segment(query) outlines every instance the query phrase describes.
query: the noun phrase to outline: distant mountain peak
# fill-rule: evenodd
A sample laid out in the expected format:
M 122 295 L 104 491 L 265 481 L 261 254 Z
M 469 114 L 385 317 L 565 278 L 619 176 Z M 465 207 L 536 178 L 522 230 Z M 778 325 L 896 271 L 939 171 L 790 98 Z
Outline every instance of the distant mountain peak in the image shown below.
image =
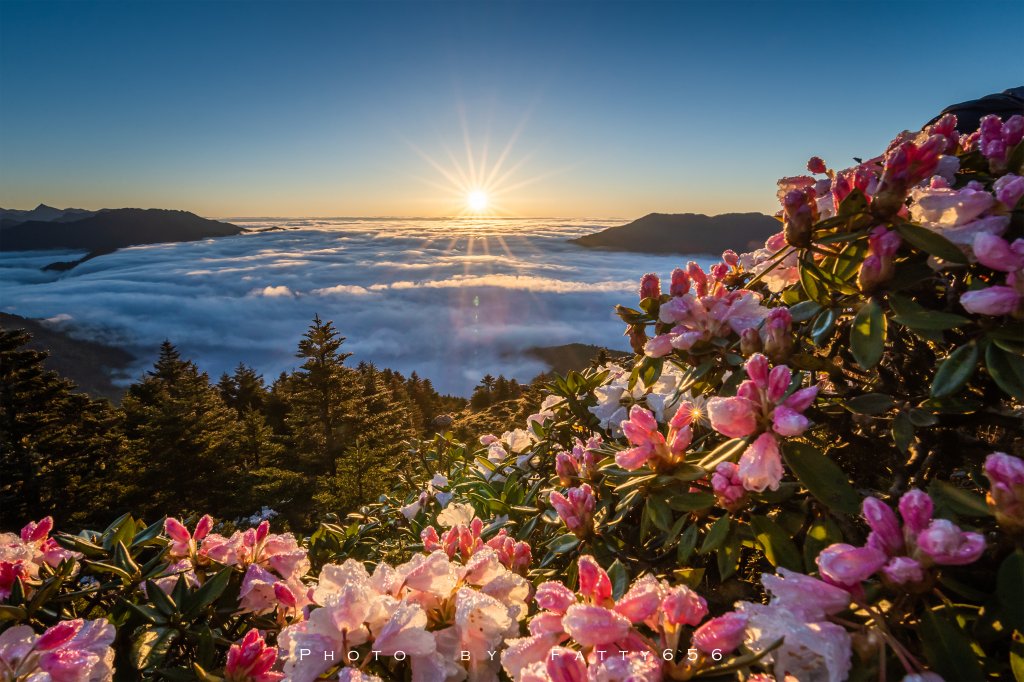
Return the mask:
M 713 216 L 696 213 L 661 213 L 653 212 L 627 224 L 608 228 L 602 231 L 569 240 L 584 247 L 612 250 L 653 253 L 704 254 L 717 254 L 727 249 L 742 251 L 762 245 L 767 238 L 781 229 L 780 224 L 770 216 L 754 212 L 746 213 L 730 213 Z

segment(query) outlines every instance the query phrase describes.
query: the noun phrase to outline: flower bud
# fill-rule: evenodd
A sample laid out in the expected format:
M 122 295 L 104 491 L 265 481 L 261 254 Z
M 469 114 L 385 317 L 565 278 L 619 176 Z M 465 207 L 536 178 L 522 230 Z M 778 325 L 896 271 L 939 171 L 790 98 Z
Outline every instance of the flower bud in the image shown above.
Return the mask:
M 739 256 L 734 250 L 728 249 L 723 252 L 722 257 L 723 262 L 729 266 L 734 268 L 738 265 L 739 261 Z
M 639 294 L 641 300 L 650 298 L 657 299 L 661 297 L 660 281 L 657 275 L 653 273 L 648 273 L 642 276 L 640 285 Z
M 744 640 L 747 622 L 747 616 L 739 612 L 730 612 L 706 622 L 695 631 L 692 640 L 695 647 L 706 654 L 712 654 L 716 651 L 727 654 L 735 650 Z
M 985 550 L 985 540 L 980 534 L 962 531 L 958 526 L 945 519 L 934 519 L 925 530 L 917 535 L 917 547 L 937 564 L 944 565 L 963 565 L 972 563 L 978 559 Z
M 662 601 L 662 608 L 665 619 L 669 624 L 678 626 L 683 624 L 693 626 L 701 622 L 708 613 L 706 601 L 698 594 L 686 586 L 682 585 L 671 588 L 668 594 Z
M 612 587 L 608 575 L 597 563 L 591 555 L 583 555 L 578 559 L 579 592 L 584 598 L 595 604 L 604 604 L 612 600 Z
M 810 173 L 819 174 L 825 173 L 827 169 L 824 161 L 820 157 L 812 156 L 807 163 L 807 168 Z
M 927 527 L 932 518 L 933 512 L 933 503 L 929 495 L 922 491 L 914 489 L 909 491 L 902 496 L 898 505 L 900 513 L 907 528 L 913 533 L 919 533 Z
M 682 296 L 689 292 L 690 288 L 690 278 L 686 271 L 680 268 L 675 268 L 671 274 L 670 295 L 674 297 Z
M 986 458 L 984 466 L 985 474 L 991 485 L 986 499 L 997 521 L 1003 528 L 1013 531 L 1024 531 L 1024 460 L 997 451 Z
M 822 576 L 826 581 L 836 585 L 848 588 L 853 587 L 859 587 L 860 583 L 878 571 L 887 561 L 886 554 L 871 546 L 857 547 L 843 543 L 836 543 L 823 550 L 816 559 L 816 563 Z
M 578 473 L 575 461 L 569 453 L 561 452 L 556 455 L 555 462 L 555 470 L 560 482 L 563 486 L 567 486 L 571 485 Z
M 748 328 L 743 330 L 740 335 L 740 350 L 742 355 L 749 356 L 762 351 L 762 344 L 759 332 L 754 328 Z

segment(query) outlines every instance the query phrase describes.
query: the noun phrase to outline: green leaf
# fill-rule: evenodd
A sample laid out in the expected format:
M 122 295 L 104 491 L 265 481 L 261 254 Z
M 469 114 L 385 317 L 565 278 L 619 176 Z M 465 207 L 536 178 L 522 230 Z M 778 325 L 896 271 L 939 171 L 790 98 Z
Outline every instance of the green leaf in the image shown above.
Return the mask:
M 942 331 L 962 326 L 971 322 L 968 318 L 955 314 L 929 310 L 921 310 L 923 311 L 904 314 L 896 314 L 892 320 L 916 331 Z
M 667 532 L 671 529 L 674 520 L 672 512 L 665 500 L 659 496 L 652 496 L 647 499 L 646 506 L 646 512 L 654 526 L 660 530 Z
M 1015 630 L 1024 631 L 1024 552 L 1019 548 L 1004 559 L 999 569 L 997 580 L 997 594 L 1001 609 L 1004 624 Z
M 872 299 L 861 307 L 854 319 L 850 333 L 851 350 L 855 359 L 859 365 L 865 369 L 869 369 L 875 366 L 880 360 L 883 354 L 886 335 L 886 316 L 876 301 Z
M 689 512 L 706 509 L 714 505 L 715 499 L 713 493 L 701 492 L 677 494 L 667 500 L 669 507 L 676 511 L 684 511 Z
M 768 517 L 752 515 L 750 519 L 750 523 L 753 529 L 757 540 L 764 550 L 766 556 L 773 566 L 781 566 L 796 571 L 801 570 L 801 560 L 799 552 L 787 533 Z
M 901 223 L 896 225 L 897 232 L 908 242 L 922 251 L 947 261 L 963 264 L 967 264 L 968 260 L 964 253 L 955 245 L 944 237 L 926 228 L 908 223 Z
M 131 652 L 131 659 L 137 670 L 151 670 L 161 665 L 166 657 L 171 647 L 181 634 L 177 629 L 147 625 L 138 630 L 135 634 Z
M 699 551 L 700 554 L 705 554 L 715 550 L 722 546 L 730 530 L 730 517 L 726 515 L 719 518 L 710 528 L 706 533 L 704 541 Z
M 185 615 L 191 617 L 217 600 L 228 586 L 233 572 L 232 567 L 226 567 L 210 578 L 197 590 L 191 594 L 187 605 L 184 605 Z
M 929 485 L 929 494 L 944 506 L 959 516 L 974 517 L 987 517 L 992 515 L 983 497 L 973 492 L 956 486 L 948 482 L 935 479 Z
M 893 420 L 891 428 L 891 433 L 895 444 L 902 452 L 906 453 L 910 445 L 913 441 L 915 433 L 915 427 L 910 417 L 909 410 L 898 414 Z
M 790 313 L 794 322 L 802 322 L 812 318 L 822 310 L 821 305 L 814 301 L 803 301 L 789 308 Z
M 717 552 L 716 557 L 720 578 L 724 580 L 732 576 L 736 571 L 738 567 L 742 544 L 740 539 L 736 533 L 730 532 L 722 545 Z
M 616 559 L 609 568 L 607 572 L 612 585 L 614 600 L 619 600 L 628 589 L 629 581 L 629 574 L 625 566 L 617 559 Z
M 574 535 L 570 533 L 556 537 L 548 546 L 551 552 L 555 554 L 562 554 L 570 551 L 576 547 L 579 543 L 579 539 Z
M 873 415 L 882 414 L 889 411 L 895 404 L 893 399 L 890 395 L 879 393 L 869 393 L 852 397 L 846 400 L 844 404 L 851 411 L 855 413 Z
M 695 550 L 698 537 L 698 529 L 696 524 L 692 524 L 681 534 L 677 550 L 677 561 L 681 564 L 686 564 Z
M 918 628 L 918 634 L 924 648 L 925 654 L 934 669 L 946 680 L 956 680 L 960 682 L 983 682 L 985 676 L 966 634 L 945 611 L 925 610 Z
M 861 497 L 852 486 L 843 470 L 831 460 L 809 444 L 790 441 L 783 446 L 783 455 L 788 466 L 813 496 L 829 508 L 847 514 L 856 515 L 860 512 Z
M 177 612 L 177 605 L 154 581 L 150 580 L 146 582 L 146 595 L 156 609 L 165 616 L 170 616 Z
M 817 346 L 821 346 L 823 342 L 831 333 L 838 318 L 838 314 L 836 310 L 830 308 L 823 311 L 815 320 L 810 331 L 812 342 Z
M 842 542 L 844 538 L 839 527 L 829 514 L 815 518 L 808 529 L 803 544 L 804 561 L 807 572 L 817 570 L 815 560 L 822 550 L 832 544 Z
M 721 462 L 728 461 L 738 458 L 747 447 L 747 443 L 746 439 L 740 438 L 735 438 L 724 442 L 700 460 L 697 464 L 706 471 L 713 471 Z
M 20 606 L 0 605 L 0 622 L 9 620 L 17 622 L 25 620 L 28 616 L 26 609 Z
M 989 374 L 1000 388 L 1008 394 L 1024 402 L 1024 362 L 1021 358 L 1011 354 L 994 344 L 989 344 L 986 353 L 986 368 Z

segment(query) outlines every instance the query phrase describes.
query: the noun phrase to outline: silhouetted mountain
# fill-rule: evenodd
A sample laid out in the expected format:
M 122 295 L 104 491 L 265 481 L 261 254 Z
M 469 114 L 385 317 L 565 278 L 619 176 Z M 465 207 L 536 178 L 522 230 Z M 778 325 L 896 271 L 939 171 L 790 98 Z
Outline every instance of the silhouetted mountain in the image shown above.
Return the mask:
M 0 229 L 0 251 L 60 249 L 80 249 L 92 252 L 107 252 L 127 246 L 167 242 L 177 242 L 240 234 L 243 229 L 231 224 L 202 218 L 190 212 L 174 210 L 125 208 L 127 209 L 104 209 L 92 216 L 70 222 L 51 222 L 35 220 Z
M 525 353 L 544 362 L 550 367 L 550 371 L 559 375 L 563 376 L 572 370 L 580 371 L 590 366 L 597 359 L 608 361 L 620 361 L 630 357 L 629 353 L 596 346 L 579 343 L 572 343 L 557 346 L 535 347 L 528 349 Z
M 600 232 L 569 240 L 586 247 L 613 250 L 651 253 L 708 254 L 718 254 L 728 248 L 739 252 L 762 246 L 767 238 L 781 229 L 781 224 L 770 216 L 758 213 L 733 213 L 710 216 L 690 213 L 680 214 L 665 214 L 653 213 L 625 225 L 608 228 Z
M 126 374 L 135 358 L 123 349 L 91 341 L 75 339 L 64 332 L 45 324 L 38 320 L 0 312 L 0 328 L 12 330 L 24 329 L 32 335 L 32 340 L 26 345 L 32 349 L 48 351 L 49 355 L 43 363 L 46 367 L 75 382 L 82 392 L 119 401 L 125 390 L 112 382 L 112 377 Z
M 6 209 L 0 208 L 0 227 L 7 227 L 29 221 L 60 222 L 68 222 L 82 219 L 94 215 L 96 212 L 83 209 L 74 208 L 58 209 L 41 203 L 33 210 Z

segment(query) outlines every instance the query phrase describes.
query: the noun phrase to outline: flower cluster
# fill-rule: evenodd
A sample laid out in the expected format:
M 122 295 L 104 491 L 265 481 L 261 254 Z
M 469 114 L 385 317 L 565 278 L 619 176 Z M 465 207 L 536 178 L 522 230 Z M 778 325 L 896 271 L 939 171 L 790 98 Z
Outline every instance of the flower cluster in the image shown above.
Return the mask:
M 387 666 L 408 659 L 414 680 L 488 680 L 494 679 L 498 662 L 489 652 L 498 650 L 503 639 L 517 635 L 520 621 L 525 617 L 530 587 L 525 579 L 503 567 L 495 550 L 483 547 L 464 564 L 451 562 L 443 550 L 416 556 L 409 562 L 393 567 L 385 563 L 378 564 L 371 575 L 361 563 L 350 559 L 339 565 L 333 564 L 323 567 L 313 594 L 314 605 L 307 620 L 287 626 L 278 636 L 287 678 L 295 682 L 310 682 L 330 671 L 350 666 L 356 668 L 370 661 Z M 361 679 L 349 671 L 347 679 Z
M 692 426 L 695 406 L 691 401 L 683 401 L 669 422 L 669 429 L 667 437 L 660 432 L 657 421 L 651 412 L 637 405 L 631 408 L 628 419 L 621 422 L 621 429 L 633 448 L 617 453 L 615 458 L 618 465 L 629 471 L 635 470 L 647 464 L 656 470 L 669 469 L 684 460 L 686 450 L 693 439 Z
M 857 547 L 844 543 L 833 544 L 823 550 L 816 561 L 822 575 L 829 583 L 843 587 L 859 595 L 863 581 L 880 571 L 888 584 L 909 591 L 922 591 L 931 588 L 934 576 L 929 570 L 932 566 L 970 564 L 977 560 L 985 550 L 985 540 L 979 533 L 963 531 L 949 520 L 933 518 L 933 502 L 928 494 L 918 490 L 910 490 L 901 497 L 898 504 L 902 525 L 890 506 L 875 497 L 867 497 L 863 503 L 863 517 L 871 529 L 866 545 Z
M 759 353 L 749 357 L 745 367 L 748 378 L 739 387 L 735 397 L 714 397 L 708 403 L 708 413 L 712 428 L 724 435 L 733 438 L 756 437 L 740 457 L 737 473 L 746 490 L 761 492 L 768 488 L 776 490 L 784 473 L 779 445 L 779 437 L 800 436 L 811 423 L 803 414 L 813 402 L 819 391 L 817 385 L 790 392 L 793 375 L 788 366 L 780 365 L 770 369 L 767 358 Z
M 581 439 L 577 438 L 571 450 L 558 452 L 555 456 L 555 471 L 559 478 L 560 483 L 565 486 L 570 486 L 575 480 L 592 480 L 597 476 L 596 465 L 597 457 L 596 452 L 603 445 L 603 440 L 600 435 L 594 435 L 584 443 Z
M 429 553 L 441 550 L 451 559 L 458 557 L 465 563 L 485 546 L 496 552 L 499 560 L 506 568 L 524 576 L 532 560 L 531 547 L 527 542 L 517 541 L 511 537 L 503 527 L 497 534 L 485 542 L 481 537 L 484 527 L 482 520 L 474 517 L 468 524 L 458 523 L 439 535 L 435 527 L 429 525 L 419 534 L 425 550 Z
M 113 679 L 114 650 L 110 647 L 115 638 L 115 627 L 103 619 L 91 620 L 76 619 L 60 621 L 40 635 L 27 625 L 18 625 L 5 630 L 0 636 L 0 680 L 30 680 L 34 682 L 99 682 Z
M 29 589 L 31 582 L 39 579 L 41 567 L 57 568 L 62 561 L 82 556 L 62 548 L 49 536 L 53 526 L 53 517 L 46 517 L 37 523 L 31 522 L 21 529 L 20 534 L 6 533 L 0 534 L 0 601 L 7 599 L 10 595 L 16 581 L 21 581 L 23 589 Z
M 991 483 L 987 498 L 988 504 L 1000 525 L 1007 530 L 1019 532 L 1024 530 L 1024 460 L 1001 452 L 997 452 L 987 456 L 984 467 L 985 474 Z
M 670 327 L 669 331 L 658 335 L 648 341 L 643 351 L 650 357 L 663 357 L 675 350 L 691 350 L 696 344 L 709 342 L 713 339 L 742 333 L 746 329 L 758 326 L 769 312 L 761 304 L 761 295 L 750 290 L 728 288 L 722 280 L 726 273 L 723 267 L 708 274 L 695 262 L 691 261 L 685 270 L 678 268 L 672 272 L 671 298 L 659 306 L 659 320 Z

